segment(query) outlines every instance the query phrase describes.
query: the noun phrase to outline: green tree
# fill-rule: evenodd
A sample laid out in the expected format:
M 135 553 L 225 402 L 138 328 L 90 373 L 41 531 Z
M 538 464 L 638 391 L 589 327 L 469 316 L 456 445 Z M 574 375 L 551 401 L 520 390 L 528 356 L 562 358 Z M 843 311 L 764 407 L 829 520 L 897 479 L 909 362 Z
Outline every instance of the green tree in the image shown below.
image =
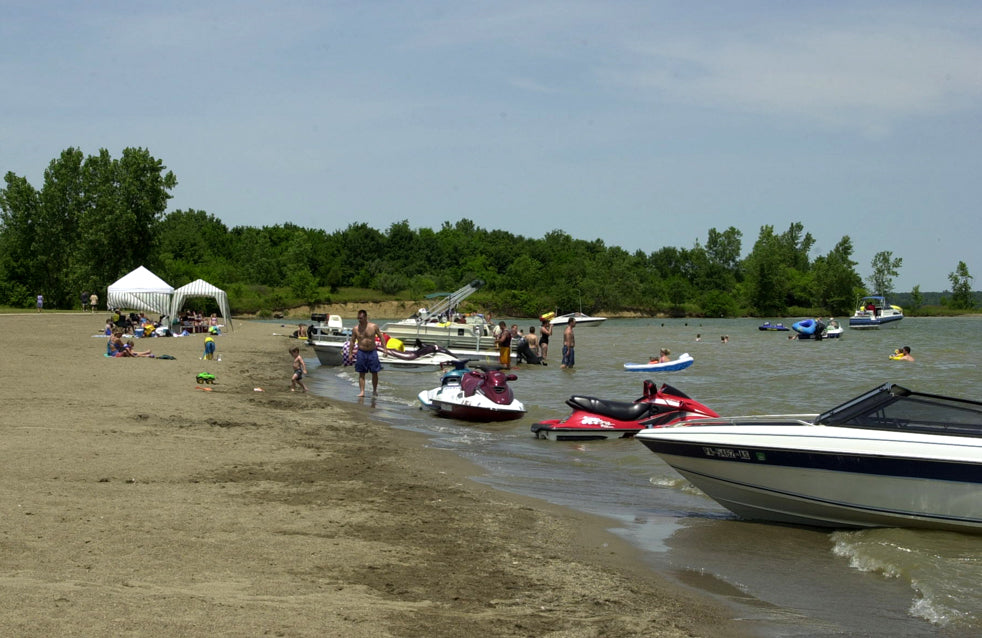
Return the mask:
M 82 180 L 85 204 L 78 221 L 79 261 L 86 265 L 88 280 L 107 284 L 129 271 L 150 261 L 150 256 L 156 253 L 157 225 L 166 210 L 167 201 L 171 198 L 169 191 L 177 186 L 176 177 L 157 159 L 152 157 L 146 149 L 126 148 L 119 159 L 113 159 L 107 150 L 101 149 L 98 155 L 87 157 L 82 166 Z
M 38 272 L 39 267 L 34 249 L 38 236 L 44 230 L 35 223 L 40 216 L 41 200 L 40 193 L 32 187 L 26 179 L 9 172 L 5 176 L 5 187 L 0 193 L 0 274 L 3 278 L 0 302 L 17 307 L 27 307 L 32 294 L 43 294 L 49 298 L 50 292 L 42 288 L 42 280 Z
M 230 265 L 228 246 L 230 239 L 229 229 L 220 220 L 202 210 L 178 210 L 168 214 L 158 223 L 158 245 L 156 262 L 160 263 L 160 276 L 176 286 L 200 278 L 216 283 L 231 283 L 237 280 L 236 269 Z
M 898 270 L 902 265 L 902 258 L 894 258 L 891 251 L 882 251 L 875 254 L 871 262 L 871 267 L 872 273 L 869 280 L 869 284 L 872 294 L 888 296 L 893 290 L 893 278 L 898 275 Z
M 816 294 L 815 304 L 835 314 L 847 314 L 852 308 L 855 301 L 856 291 L 862 284 L 861 278 L 854 268 L 858 263 L 852 260 L 853 246 L 849 236 L 844 236 L 839 242 L 827 255 L 816 258 L 811 268 Z
M 911 291 L 909 309 L 911 312 L 915 313 L 923 306 L 924 302 L 923 296 L 920 290 L 920 285 L 915 285 Z
M 748 302 L 760 315 L 781 315 L 786 311 L 788 294 L 787 258 L 784 242 L 774 233 L 773 226 L 767 225 L 761 227 L 758 238 L 751 252 L 744 261 L 744 270 L 746 274 L 749 295 Z
M 949 305 L 952 309 L 967 310 L 974 308 L 974 302 L 972 292 L 972 281 L 974 277 L 970 275 L 967 266 L 964 261 L 959 261 L 954 272 L 948 273 L 948 278 L 951 285 L 952 294 Z

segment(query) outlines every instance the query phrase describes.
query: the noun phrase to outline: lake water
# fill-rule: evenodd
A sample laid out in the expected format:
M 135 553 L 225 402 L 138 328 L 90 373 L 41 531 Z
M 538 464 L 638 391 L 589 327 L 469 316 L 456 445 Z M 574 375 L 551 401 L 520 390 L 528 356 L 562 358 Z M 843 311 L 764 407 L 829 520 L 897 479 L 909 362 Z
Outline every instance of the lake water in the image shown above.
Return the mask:
M 525 419 L 504 424 L 474 425 L 438 418 L 417 408 L 416 393 L 439 385 L 438 372 L 382 372 L 379 399 L 361 402 L 374 418 L 428 435 L 433 447 L 452 450 L 484 468 L 483 483 L 614 519 L 618 533 L 638 547 L 638 556 L 659 571 L 735 605 L 740 616 L 772 636 L 975 636 L 982 631 L 982 536 L 942 532 L 888 529 L 828 532 L 742 521 L 708 498 L 633 439 L 579 443 L 535 440 L 528 427 L 537 421 L 569 414 L 565 401 L 573 393 L 627 401 L 640 397 L 643 379 L 669 383 L 724 415 L 820 412 L 889 381 L 912 389 L 979 399 L 982 318 L 910 318 L 875 331 L 846 330 L 841 340 L 789 341 L 786 332 L 757 331 L 762 320 L 646 319 L 609 320 L 599 327 L 577 328 L 576 368 L 560 370 L 561 337 L 554 338 L 548 366 L 516 369 L 515 393 L 530 411 Z M 357 377 L 351 368 L 320 367 L 310 352 L 308 381 L 314 393 L 357 404 Z M 685 371 L 657 374 L 623 372 L 624 362 L 644 362 L 664 346 L 676 356 L 688 351 L 696 362 Z M 888 355 L 902 345 L 910 345 L 915 362 L 889 361 Z M 526 330 L 530 320 L 516 320 Z

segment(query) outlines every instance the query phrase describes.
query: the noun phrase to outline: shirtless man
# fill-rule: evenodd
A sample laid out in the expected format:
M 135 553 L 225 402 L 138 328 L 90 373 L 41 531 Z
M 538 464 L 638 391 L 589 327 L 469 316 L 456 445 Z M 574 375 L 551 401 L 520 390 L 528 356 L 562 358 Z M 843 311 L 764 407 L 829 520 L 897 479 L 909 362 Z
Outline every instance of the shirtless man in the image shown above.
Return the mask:
M 378 358 L 378 353 L 376 347 L 376 337 L 384 344 L 384 338 L 377 324 L 368 322 L 366 310 L 358 310 L 358 325 L 353 328 L 351 338 L 353 348 L 356 342 L 358 347 L 355 369 L 359 376 L 359 386 L 360 390 L 359 397 L 365 397 L 366 373 L 371 372 L 372 377 L 373 395 L 378 395 L 378 373 L 382 368 Z M 383 353 L 388 351 L 383 344 Z
M 540 355 L 538 338 L 535 333 L 535 327 L 530 325 L 528 334 L 525 337 L 526 342 L 531 349 L 536 355 Z
M 574 367 L 575 361 L 574 355 L 575 341 L 574 333 L 575 319 L 571 317 L 568 322 L 567 326 L 564 331 L 563 336 L 562 359 L 561 368 L 570 368 Z

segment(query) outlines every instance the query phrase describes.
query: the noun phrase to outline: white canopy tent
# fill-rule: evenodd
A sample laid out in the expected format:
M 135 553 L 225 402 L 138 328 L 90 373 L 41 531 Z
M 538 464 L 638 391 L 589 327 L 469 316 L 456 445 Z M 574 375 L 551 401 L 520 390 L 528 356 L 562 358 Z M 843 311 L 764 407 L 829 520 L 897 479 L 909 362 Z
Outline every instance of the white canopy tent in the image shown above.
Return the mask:
M 231 315 L 226 292 L 202 279 L 198 279 L 175 290 L 171 302 L 169 313 L 172 319 L 177 318 L 186 299 L 192 297 L 210 297 L 216 300 L 227 329 L 232 330 Z
M 157 313 L 162 315 L 170 313 L 171 299 L 175 289 L 142 265 L 108 287 L 108 295 L 107 304 L 109 308 L 122 308 Z

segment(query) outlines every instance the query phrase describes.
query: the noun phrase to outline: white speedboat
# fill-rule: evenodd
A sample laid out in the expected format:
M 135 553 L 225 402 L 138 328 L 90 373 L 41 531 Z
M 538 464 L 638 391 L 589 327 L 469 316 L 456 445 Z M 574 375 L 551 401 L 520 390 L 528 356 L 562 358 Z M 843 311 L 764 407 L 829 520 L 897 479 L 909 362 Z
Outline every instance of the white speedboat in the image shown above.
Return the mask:
M 882 325 L 898 321 L 904 318 L 902 307 L 888 304 L 884 296 L 867 296 L 860 299 L 857 309 L 849 321 L 850 328 L 868 329 L 877 328 Z
M 722 419 L 700 419 L 639 432 L 636 438 L 707 495 L 743 518 L 814 526 L 852 528 L 875 527 L 916 527 L 982 533 L 982 406 L 980 402 L 911 391 L 888 383 L 820 415 L 759 416 Z
M 556 316 L 550 319 L 550 324 L 554 326 L 560 325 L 564 326 L 568 324 L 570 318 L 575 318 L 575 327 L 593 327 L 598 326 L 608 319 L 605 317 L 594 317 L 581 312 L 574 312 Z
M 342 319 L 339 315 L 315 313 L 311 315 L 312 324 L 307 327 L 307 346 L 313 349 L 321 365 L 330 366 L 342 366 L 341 352 L 340 347 L 350 340 L 351 328 L 344 328 Z

